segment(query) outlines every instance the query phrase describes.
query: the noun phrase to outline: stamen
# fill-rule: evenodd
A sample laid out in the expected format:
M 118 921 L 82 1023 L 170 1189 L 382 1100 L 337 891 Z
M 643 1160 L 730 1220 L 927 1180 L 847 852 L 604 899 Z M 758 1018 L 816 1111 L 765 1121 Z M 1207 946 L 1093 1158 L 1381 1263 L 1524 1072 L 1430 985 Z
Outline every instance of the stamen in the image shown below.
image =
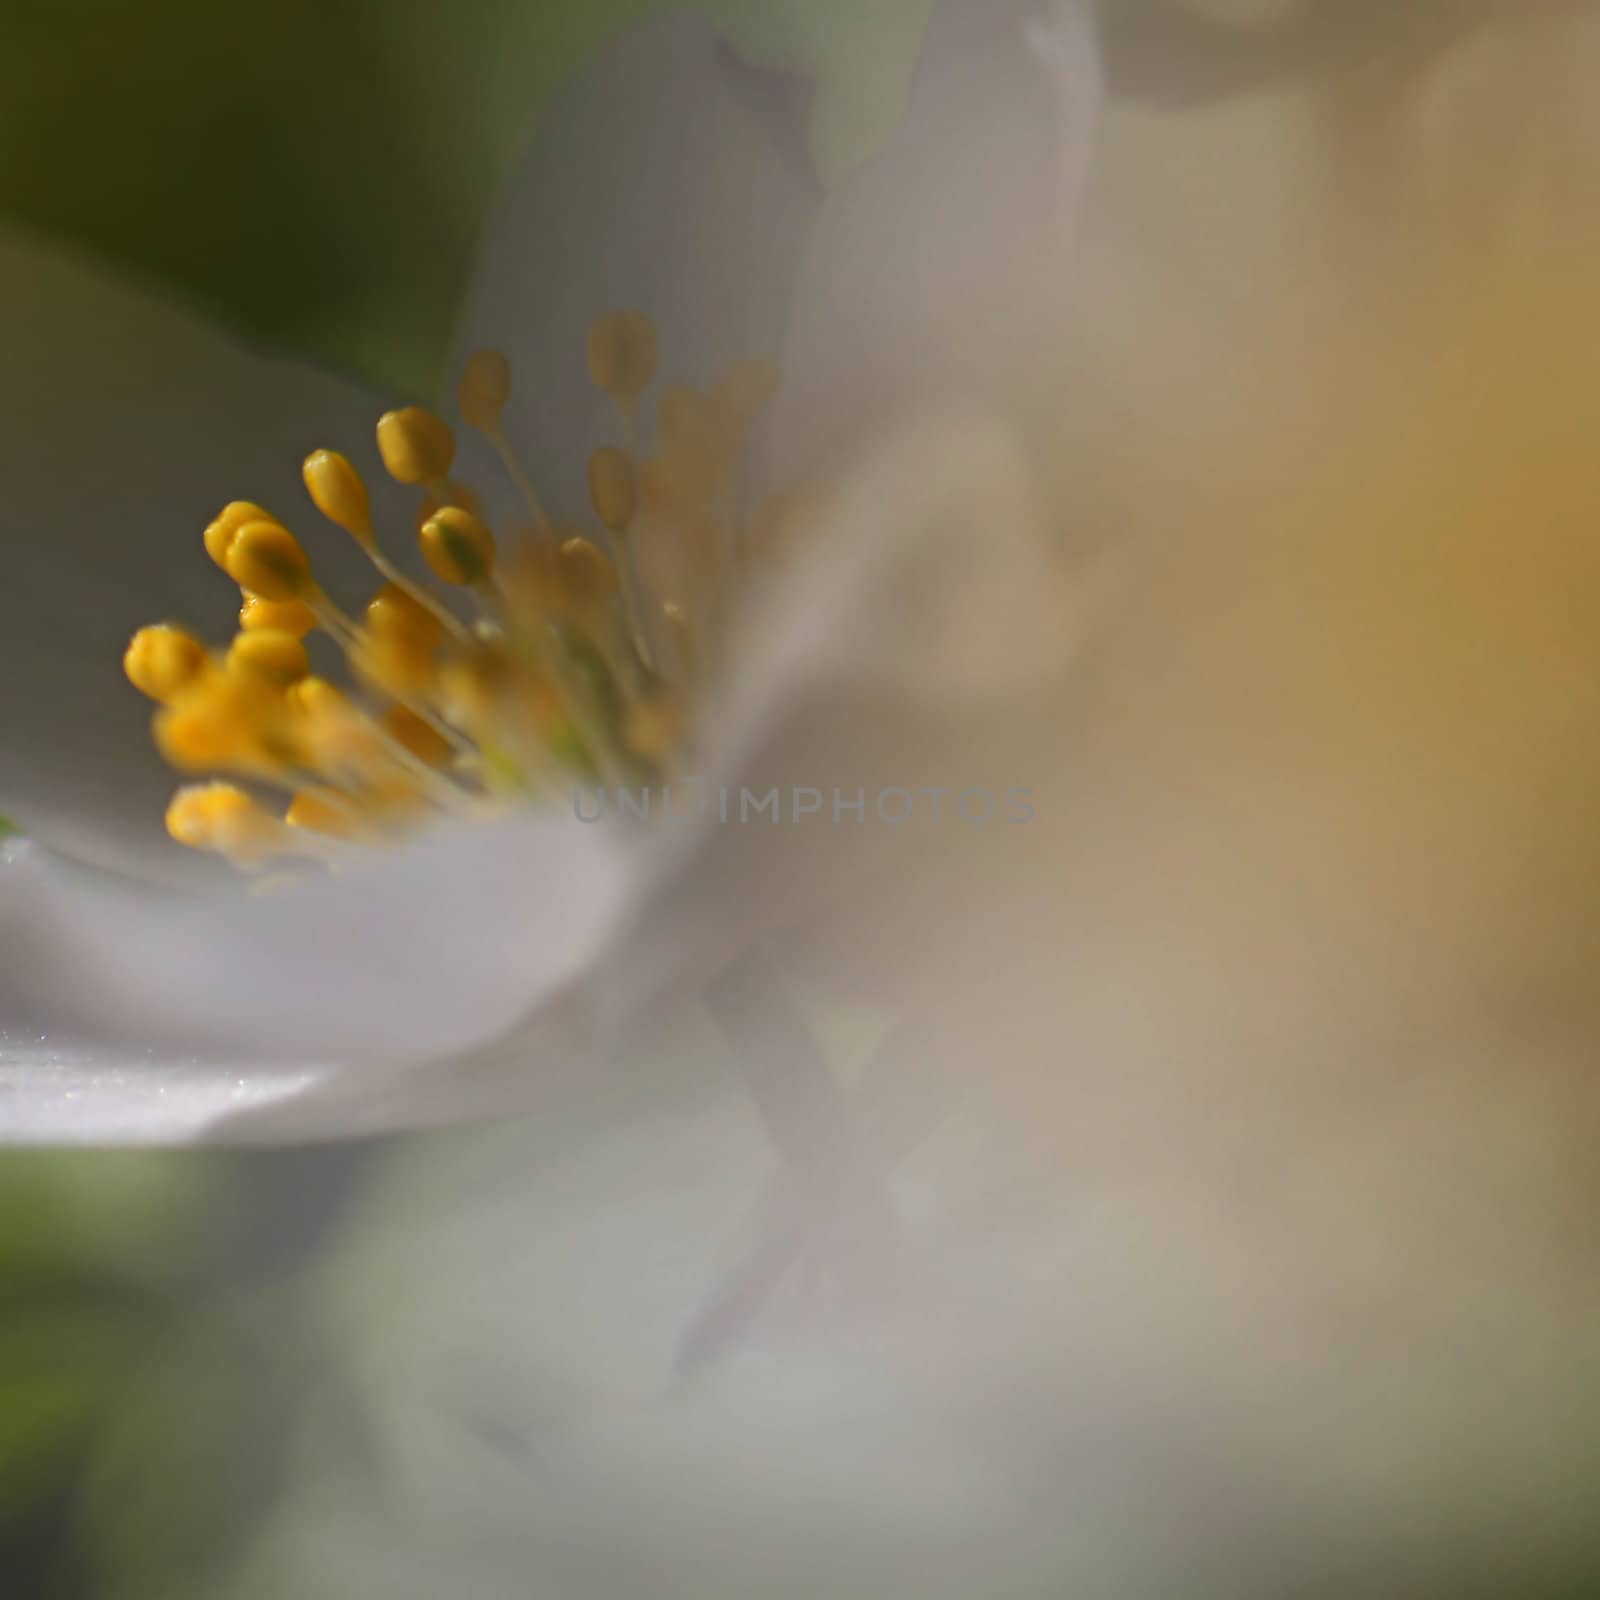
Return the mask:
M 219 853 L 245 869 L 258 868 L 280 851 L 284 841 L 282 825 L 251 796 L 236 786 L 220 783 L 185 787 L 177 791 L 167 809 L 166 824 L 170 837 L 189 848 Z
M 660 342 L 648 318 L 626 313 L 601 319 L 589 332 L 589 372 L 621 414 L 626 445 L 597 450 L 589 462 L 590 505 L 599 525 L 558 536 L 503 432 L 512 375 L 503 354 L 481 350 L 469 360 L 458 391 L 463 420 L 490 438 L 529 504 L 540 537 L 501 549 L 470 488 L 450 481 L 456 438 L 444 420 L 416 406 L 385 414 L 376 431 L 386 470 L 399 482 L 424 489 L 416 537 L 433 577 L 472 596 L 484 615 L 469 626 L 443 598 L 397 569 L 383 553 L 366 482 L 343 454 L 318 449 L 302 463 L 307 492 L 321 514 L 355 540 L 385 581 L 356 621 L 319 585 L 301 541 L 279 519 L 253 501 L 231 501 L 205 530 L 205 550 L 242 591 L 238 635 L 216 656 L 196 636 L 168 623 L 140 631 L 123 659 L 129 681 L 157 703 L 152 730 L 159 749 L 181 771 L 233 776 L 287 795 L 281 818 L 234 783 L 194 784 L 175 795 L 167 820 L 174 839 L 220 854 L 255 875 L 273 858 L 296 855 L 337 869 L 357 847 L 401 835 L 441 812 L 465 818 L 541 796 L 563 770 L 614 783 L 669 774 L 687 739 L 692 706 L 686 698 L 714 654 L 739 536 L 736 474 L 743 440 L 776 384 L 776 370 L 760 362 L 733 369 L 706 391 L 675 384 L 660 398 L 657 456 L 642 462 L 632 446 L 637 405 L 656 377 Z M 305 638 L 319 627 L 343 650 L 355 692 L 313 675 Z
M 537 494 L 530 478 L 521 465 L 512 446 L 502 431 L 498 428 L 486 434 L 494 445 L 505 470 L 527 505 L 536 530 L 547 537 L 554 533 L 554 525 Z
M 471 798 L 419 757 L 386 726 L 366 716 L 341 691 L 324 680 L 306 679 L 290 691 L 290 700 L 298 714 L 302 741 L 308 754 L 307 768 L 352 781 L 356 787 L 370 787 L 375 780 L 391 783 L 395 767 L 420 784 L 426 794 L 444 809 L 457 811 Z M 434 723 L 416 714 L 446 740 L 460 737 L 443 725 Z
M 298 791 L 294 796 L 284 817 L 286 826 L 341 839 L 358 839 L 363 831 L 362 814 L 359 806 L 353 799 L 337 789 L 323 786 Z
M 240 525 L 227 542 L 222 564 L 230 577 L 242 588 L 265 599 L 279 602 L 307 598 L 315 591 L 309 563 L 297 539 L 286 527 L 272 520 L 257 520 Z
M 418 718 L 465 755 L 473 752 L 471 743 L 428 708 L 427 701 L 437 693 L 437 676 L 431 652 L 420 651 L 414 639 L 396 635 L 370 634 L 360 639 L 350 652 L 350 665 L 359 678 Z
M 236 673 L 258 675 L 267 682 L 286 688 L 309 674 L 310 664 L 304 644 L 291 633 L 267 629 L 254 629 L 239 633 L 230 647 L 226 660 L 227 669 Z
M 409 777 L 416 786 L 416 792 L 447 814 L 468 817 L 474 815 L 473 796 L 441 773 L 432 763 L 416 753 L 386 726 L 379 725 L 378 734 L 391 761 Z
M 442 509 L 448 506 L 460 507 L 482 517 L 483 509 L 478 496 L 469 485 L 456 480 L 451 480 L 435 487 L 442 492 L 425 491 L 420 500 L 415 521 L 415 529 L 419 534 L 422 526 Z
M 227 771 L 245 774 L 277 771 L 294 754 L 281 696 L 263 679 L 226 673 L 209 674 L 155 715 L 153 731 L 158 747 L 171 764 L 186 772 Z
M 376 539 L 372 523 L 368 491 L 358 472 L 345 457 L 331 450 L 321 449 L 311 453 L 303 464 L 302 475 L 309 493 L 318 510 L 329 520 L 349 533 L 360 545 L 369 550 L 375 546 Z
M 306 603 L 310 606 L 320 627 L 347 652 L 358 648 L 361 642 L 360 631 L 352 619 L 337 606 L 319 589 L 307 597 Z
M 366 626 L 374 634 L 384 638 L 402 640 L 423 654 L 431 655 L 442 641 L 446 630 L 435 608 L 417 597 L 409 587 L 387 584 L 368 604 L 365 615 Z
M 497 551 L 494 538 L 484 523 L 470 512 L 458 507 L 446 507 L 425 524 L 420 535 L 422 553 L 432 571 L 443 581 L 454 586 L 475 588 L 487 583 L 493 574 Z
M 408 593 L 418 605 L 433 612 L 442 626 L 464 636 L 465 629 L 458 619 L 389 561 L 380 549 L 372 523 L 368 491 L 358 472 L 343 455 L 324 449 L 313 452 L 303 464 L 303 479 L 316 506 L 328 519 L 349 533 L 388 583 Z M 388 436 L 391 452 L 411 469 L 426 455 L 428 426 L 416 422 L 413 412 L 449 432 L 440 420 L 413 407 L 412 412 L 389 413 L 379 424 L 380 444 Z M 434 438 L 435 457 L 422 465 L 432 465 L 438 458 L 438 440 Z M 454 437 L 449 438 L 448 457 L 453 458 Z M 389 470 L 399 477 L 392 463 Z
M 317 627 L 317 617 L 312 608 L 303 600 L 271 601 L 259 596 L 245 593 L 239 615 L 239 627 L 246 632 L 261 629 L 289 634 L 301 640 Z
M 634 426 L 637 402 L 656 377 L 659 365 L 659 336 L 651 319 L 637 312 L 619 312 L 599 318 L 591 329 L 588 344 L 588 365 L 594 386 L 613 399 L 630 440 Z
M 398 705 L 386 711 L 379 721 L 385 732 L 415 757 L 431 768 L 442 769 L 452 761 L 456 745 L 428 721 L 406 707 Z
M 124 671 L 132 685 L 153 700 L 168 705 L 199 681 L 209 666 L 209 656 L 204 644 L 187 631 L 169 623 L 142 628 L 134 637 L 124 657 Z
M 684 725 L 681 707 L 668 696 L 658 695 L 634 705 L 628 713 L 623 730 L 624 741 L 628 749 L 654 767 L 663 767 L 682 743 Z
M 205 530 L 204 542 L 207 553 L 218 566 L 225 569 L 227 553 L 237 532 L 247 523 L 274 520 L 264 509 L 250 502 L 237 501 L 229 503 Z
M 554 525 L 504 432 L 502 415 L 510 394 L 511 378 L 509 361 L 501 352 L 485 348 L 468 357 L 458 393 L 458 401 L 464 420 L 487 437 L 495 449 L 508 475 L 527 504 L 537 532 L 548 537 L 553 534 Z
M 624 451 L 607 446 L 595 452 L 589 463 L 589 482 L 592 505 L 607 534 L 614 560 L 622 575 L 622 598 L 635 648 L 647 669 L 653 672 L 658 668 L 659 654 L 645 586 L 630 535 L 639 504 L 636 470 L 631 457 Z
M 612 447 L 603 447 L 591 456 L 589 467 L 589 484 L 592 504 L 603 525 L 613 534 L 621 534 L 631 526 L 638 506 L 636 475 L 632 459 L 625 451 Z
M 472 354 L 466 362 L 458 391 L 458 403 L 463 417 L 469 426 L 487 433 L 499 430 L 501 417 L 510 395 L 511 381 L 510 363 L 501 351 L 484 348 Z
M 455 453 L 455 438 L 447 423 L 422 407 L 408 407 L 383 415 L 377 426 L 377 440 L 386 470 L 400 483 L 411 485 L 435 484 L 447 480 Z

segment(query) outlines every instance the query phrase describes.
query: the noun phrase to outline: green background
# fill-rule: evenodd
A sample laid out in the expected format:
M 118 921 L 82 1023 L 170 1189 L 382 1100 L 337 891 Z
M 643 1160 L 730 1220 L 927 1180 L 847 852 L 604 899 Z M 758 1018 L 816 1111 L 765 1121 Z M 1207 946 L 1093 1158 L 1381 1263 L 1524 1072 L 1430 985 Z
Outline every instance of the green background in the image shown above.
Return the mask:
M 931 0 L 527 0 L 11 0 L 0 55 L 0 214 L 110 262 L 235 324 L 250 336 L 387 384 L 424 393 L 434 385 L 487 207 L 552 90 L 617 29 L 652 14 L 684 10 L 708 16 L 752 59 L 816 79 L 812 144 L 824 176 L 836 176 L 894 122 Z

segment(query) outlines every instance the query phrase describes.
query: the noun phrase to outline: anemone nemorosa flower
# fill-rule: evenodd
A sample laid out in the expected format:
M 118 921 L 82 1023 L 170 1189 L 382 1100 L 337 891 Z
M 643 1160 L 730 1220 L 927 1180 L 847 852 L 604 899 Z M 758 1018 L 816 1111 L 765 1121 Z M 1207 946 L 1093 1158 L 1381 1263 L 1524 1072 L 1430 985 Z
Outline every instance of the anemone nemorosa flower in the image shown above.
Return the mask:
M 517 1102 L 543 1063 L 572 1060 L 654 995 L 683 992 L 775 933 L 832 909 L 843 890 L 950 850 L 948 821 L 900 828 L 901 793 L 940 780 L 989 810 L 1024 774 L 984 769 L 970 730 L 1004 728 L 1007 698 L 1061 668 L 1073 618 L 1017 422 L 1061 288 L 1098 88 L 1084 9 L 940 6 L 905 121 L 891 144 L 834 194 L 817 188 L 775 89 L 688 22 L 630 35 L 565 96 L 503 204 L 464 323 L 460 427 L 240 345 L 173 308 L 18 237 L 0 251 L 7 368 L 27 374 L 4 450 L 8 488 L 0 806 L 19 826 L 0 867 L 0 1133 L 15 1138 L 175 1138 L 258 1129 L 277 1135 L 419 1120 Z M 751 824 L 722 814 L 749 789 L 763 807 Z M 605 818 L 584 817 L 584 793 L 613 801 Z
M 1486 29 L 1378 75 L 1323 76 L 1177 120 L 1118 107 L 1107 120 L 1072 338 L 1106 408 L 1063 429 L 1067 502 L 1129 523 L 1116 594 L 1066 685 L 985 718 L 1009 783 L 1033 741 L 1062 751 L 1036 826 L 975 832 L 986 848 L 921 881 L 783 947 L 794 968 L 871 977 L 910 1025 L 884 1041 L 850 1041 L 864 1097 L 886 1064 L 956 1080 L 964 1102 L 885 1179 L 904 1245 L 861 1291 L 827 1298 L 852 1258 L 836 1247 L 809 1299 L 800 1273 L 703 1382 L 675 1384 L 663 1329 L 688 1323 L 728 1251 L 722 1229 L 765 1164 L 724 1046 L 700 1028 L 674 1061 L 602 1074 L 557 1117 L 432 1143 L 336 1242 L 324 1307 L 363 1426 L 307 1428 L 288 1514 L 253 1551 L 251 1594 L 297 1592 L 330 1570 L 382 1593 L 521 1592 L 531 1571 L 562 1595 L 960 1596 L 1348 1593 L 1533 1590 L 1592 1565 L 1596 1422 L 1594 954 L 1600 922 L 1600 540 L 1600 346 L 1594 70 L 1600 26 L 1550 17 Z M 376 1441 L 409 1517 L 365 1488 Z M 872 1207 L 853 1202 L 836 1233 L 871 1251 Z M 843 726 L 835 714 L 795 743 L 797 771 Z M 861 1119 L 876 1156 L 899 1154 L 896 1128 Z M 895 767 L 913 762 L 916 714 L 896 723 Z M 741 984 L 714 997 L 726 1021 L 752 1010 Z M 1370 10 L 1414 45 L 1408 7 Z M 798 1231 L 780 1191 L 766 1238 Z

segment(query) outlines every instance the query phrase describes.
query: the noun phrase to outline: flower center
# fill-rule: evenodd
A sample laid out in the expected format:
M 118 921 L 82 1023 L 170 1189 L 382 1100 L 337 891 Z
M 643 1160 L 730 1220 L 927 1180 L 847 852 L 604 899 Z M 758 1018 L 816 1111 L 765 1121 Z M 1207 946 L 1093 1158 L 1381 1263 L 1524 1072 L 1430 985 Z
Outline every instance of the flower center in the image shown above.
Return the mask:
M 301 541 L 272 513 L 244 500 L 230 503 L 204 531 L 205 551 L 242 590 L 238 635 L 220 652 L 173 623 L 141 629 L 123 659 L 131 683 L 158 703 L 152 730 L 159 750 L 179 770 L 213 779 L 179 789 L 166 814 L 171 837 L 255 873 L 284 858 L 336 866 L 369 845 L 395 839 L 440 816 L 490 816 L 576 781 L 645 784 L 669 774 L 693 739 L 696 696 L 715 667 L 726 616 L 753 564 L 773 555 L 789 524 L 790 501 L 780 496 L 750 508 L 741 465 L 751 433 L 779 384 L 775 367 L 756 361 L 732 369 L 707 388 L 665 385 L 647 420 L 640 405 L 658 376 L 658 334 L 647 317 L 626 312 L 601 318 L 589 333 L 590 378 L 616 405 L 620 438 L 589 460 L 592 524 L 570 530 L 553 522 L 502 426 L 512 378 L 505 356 L 485 349 L 469 358 L 457 393 L 462 420 L 488 438 L 527 509 L 525 526 L 503 542 L 489 526 L 474 490 L 451 477 L 457 440 L 444 419 L 414 406 L 381 417 L 376 440 L 388 475 L 420 491 L 415 534 L 436 586 L 419 584 L 393 563 L 379 540 L 364 480 L 344 455 L 319 449 L 305 459 L 303 477 L 314 507 L 358 544 L 383 583 L 355 616 L 320 587 Z M 320 631 L 338 647 L 346 667 L 340 683 L 313 673 L 305 640 Z M 639 443 L 648 420 L 653 444 L 646 458 Z

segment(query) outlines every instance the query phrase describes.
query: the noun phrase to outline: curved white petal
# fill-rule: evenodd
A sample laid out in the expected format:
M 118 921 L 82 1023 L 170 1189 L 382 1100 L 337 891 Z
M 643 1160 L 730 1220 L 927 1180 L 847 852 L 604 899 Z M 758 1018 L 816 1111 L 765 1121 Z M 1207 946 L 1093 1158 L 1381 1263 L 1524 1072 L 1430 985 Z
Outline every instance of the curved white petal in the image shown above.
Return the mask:
M 585 969 L 615 919 L 627 880 L 628 852 L 617 835 L 560 812 L 474 827 L 444 828 L 368 865 L 269 892 L 198 895 L 154 891 L 53 858 L 27 839 L 6 842 L 3 904 L 9 1021 L 78 1040 L 98 1034 L 120 1040 L 208 1047 L 224 1055 L 400 1060 L 434 1058 L 493 1036 Z
M 371 1080 L 375 1098 L 387 1105 L 398 1076 L 498 1037 L 587 972 L 614 932 L 634 877 L 617 838 L 562 814 L 430 836 L 396 857 L 349 875 L 258 896 L 166 894 L 74 866 L 27 841 L 9 841 L 0 855 L 0 1063 L 0 1137 L 103 1139 L 193 1136 L 218 1113 Z M 344 1118 L 320 1116 L 313 1107 L 295 1111 L 294 1132 L 333 1131 Z M 536 1053 L 517 1064 L 530 1073 L 560 1065 Z M 137 1085 L 148 1071 L 148 1097 Z
M 0 411 L 0 535 L 7 552 L 6 581 L 0 585 L 0 812 L 65 852 L 105 867 L 144 874 L 182 872 L 195 858 L 167 840 L 161 820 L 174 779 L 149 743 L 149 705 L 121 677 L 121 655 L 135 629 L 169 618 L 223 641 L 235 626 L 238 592 L 204 556 L 200 532 L 224 502 L 238 498 L 261 502 L 291 520 L 309 513 L 298 471 L 305 452 L 335 442 L 364 466 L 376 454 L 371 429 L 383 404 L 372 395 L 299 364 L 254 351 L 182 309 L 14 231 L 0 232 L 0 365 L 9 375 Z M 346 578 L 371 589 L 348 538 L 325 525 L 311 552 L 333 593 Z

